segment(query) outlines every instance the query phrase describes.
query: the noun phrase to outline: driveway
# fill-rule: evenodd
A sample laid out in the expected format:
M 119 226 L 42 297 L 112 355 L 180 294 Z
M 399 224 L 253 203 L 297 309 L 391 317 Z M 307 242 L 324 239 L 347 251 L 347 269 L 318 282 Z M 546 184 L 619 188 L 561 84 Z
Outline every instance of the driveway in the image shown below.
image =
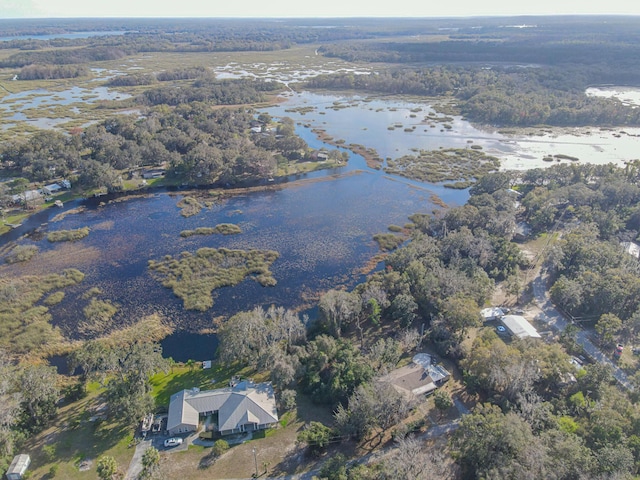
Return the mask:
M 546 275 L 539 274 L 533 281 L 533 288 L 534 296 L 542 312 L 535 318 L 546 324 L 560 333 L 564 331 L 569 323 L 557 309 L 553 306 L 546 288 Z M 629 390 L 633 390 L 633 387 L 626 374 L 589 339 L 589 335 L 587 331 L 580 329 L 576 336 L 576 342 L 583 347 L 586 354 L 595 361 L 607 365 L 611 367 L 614 378 L 624 387 Z

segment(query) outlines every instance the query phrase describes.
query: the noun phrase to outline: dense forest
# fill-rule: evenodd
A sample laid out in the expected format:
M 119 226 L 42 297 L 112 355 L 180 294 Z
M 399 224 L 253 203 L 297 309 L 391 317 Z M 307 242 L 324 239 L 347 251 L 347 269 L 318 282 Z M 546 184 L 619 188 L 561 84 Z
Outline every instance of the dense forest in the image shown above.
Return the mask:
M 139 118 L 132 115 L 115 116 L 98 124 L 67 134 L 43 130 L 28 137 L 4 143 L 0 149 L 1 166 L 10 175 L 37 182 L 45 182 L 53 178 L 73 176 L 79 187 L 87 189 L 105 187 L 111 192 L 122 188 L 121 172 L 145 166 L 166 166 L 168 177 L 194 184 L 232 184 L 244 180 L 268 178 L 274 174 L 278 161 L 303 160 L 310 154 L 305 141 L 296 136 L 292 122 L 288 118 L 273 124 L 271 132 L 267 130 L 271 119 L 266 115 L 257 120 L 255 112 L 251 108 L 213 109 L 214 105 L 235 105 L 255 102 L 263 99 L 264 92 L 279 88 L 278 83 L 247 80 L 227 81 L 210 81 L 195 80 L 192 86 L 184 85 L 181 89 L 158 87 L 147 91 L 138 98 L 141 108 L 146 108 L 145 115 Z M 257 125 L 266 130 L 256 134 L 250 130 Z M 6 204 L 10 191 L 5 191 L 3 197 Z M 16 188 L 24 187 L 24 183 L 18 182 Z

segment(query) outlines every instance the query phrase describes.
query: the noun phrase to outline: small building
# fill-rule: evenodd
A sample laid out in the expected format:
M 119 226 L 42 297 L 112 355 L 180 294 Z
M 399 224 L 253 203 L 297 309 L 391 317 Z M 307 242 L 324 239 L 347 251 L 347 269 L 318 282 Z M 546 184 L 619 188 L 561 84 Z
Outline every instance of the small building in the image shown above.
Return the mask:
M 55 184 L 46 185 L 46 186 L 42 188 L 42 193 L 45 195 L 51 195 L 61 190 L 63 188 L 59 185 L 54 183 Z
M 142 175 L 143 179 L 151 179 L 160 178 L 164 176 L 166 171 L 163 169 L 150 169 L 142 172 Z
M 629 241 L 630 242 L 621 242 L 620 244 L 627 253 L 637 258 L 640 258 L 640 245 L 637 244 Z
M 21 480 L 29 466 L 31 461 L 29 454 L 20 454 L 15 456 L 10 465 L 6 473 L 7 480 Z
M 434 364 L 430 355 L 426 354 L 417 354 L 409 365 L 395 370 L 380 378 L 381 381 L 390 383 L 398 392 L 406 396 L 428 395 L 432 393 L 440 386 L 448 381 L 450 377 L 450 373 L 440 365 Z
M 501 320 L 504 325 L 511 335 L 520 339 L 527 338 L 541 338 L 540 334 L 537 331 L 525 318 L 519 315 L 504 315 Z
M 531 226 L 526 222 L 522 221 L 517 223 L 513 232 L 513 239 L 516 241 L 526 241 L 530 237 L 532 230 Z
M 489 307 L 481 310 L 480 312 L 484 322 L 490 321 L 497 320 L 501 318 L 505 315 L 505 311 L 499 307 Z
M 278 418 L 274 392 L 270 383 L 255 384 L 249 381 L 242 381 L 231 387 L 206 391 L 201 391 L 196 388 L 189 390 L 183 390 L 171 396 L 169 407 L 167 428 L 169 435 L 194 432 L 198 429 L 201 416 L 217 415 L 217 421 L 216 430 L 222 435 L 267 429 L 278 422 Z
M 40 190 L 28 190 L 24 192 L 19 194 L 17 194 L 12 196 L 12 202 L 16 204 L 30 203 L 42 200 L 42 194 Z

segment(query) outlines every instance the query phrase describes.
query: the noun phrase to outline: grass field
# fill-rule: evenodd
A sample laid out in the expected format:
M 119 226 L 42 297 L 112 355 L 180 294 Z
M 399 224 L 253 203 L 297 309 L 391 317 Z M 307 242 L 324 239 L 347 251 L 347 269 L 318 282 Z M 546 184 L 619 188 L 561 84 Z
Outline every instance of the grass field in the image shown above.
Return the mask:
M 29 440 L 23 449 L 31 454 L 32 462 L 29 472 L 31 479 L 43 479 L 56 478 L 72 480 L 79 479 L 97 479 L 96 464 L 97 458 L 102 455 L 109 455 L 115 458 L 122 473 L 126 471 L 134 450 L 130 445 L 133 438 L 133 431 L 116 423 L 94 419 L 101 405 L 100 390 L 97 384 L 93 384 L 86 398 L 61 408 L 52 426 Z M 57 469 L 54 476 L 50 474 Z

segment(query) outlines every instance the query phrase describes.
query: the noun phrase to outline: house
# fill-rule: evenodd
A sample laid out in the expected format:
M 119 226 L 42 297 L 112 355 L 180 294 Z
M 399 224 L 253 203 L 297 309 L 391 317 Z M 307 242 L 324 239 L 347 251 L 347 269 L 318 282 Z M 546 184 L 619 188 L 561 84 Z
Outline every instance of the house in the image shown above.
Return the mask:
M 496 320 L 502 318 L 506 313 L 501 308 L 497 307 L 489 307 L 481 310 L 480 312 L 484 322 Z
M 12 202 L 16 204 L 28 203 L 37 201 L 42 199 L 42 195 L 41 191 L 37 190 L 28 190 L 24 192 L 19 194 L 17 194 L 12 196 Z
M 45 195 L 51 195 L 61 190 L 63 188 L 59 185 L 54 183 L 55 184 L 46 185 L 46 186 L 42 188 L 42 193 Z
M 395 370 L 384 376 L 379 380 L 389 383 L 400 393 L 406 396 L 417 396 L 423 394 L 428 395 L 433 392 L 440 386 L 450 379 L 450 373 L 440 365 L 434 364 L 430 355 L 426 354 L 417 354 L 409 365 Z
M 255 384 L 249 381 L 242 381 L 231 387 L 206 391 L 201 391 L 196 388 L 188 390 L 183 390 L 171 396 L 169 405 L 167 429 L 170 435 L 197 431 L 201 416 L 217 415 L 217 423 L 216 428 L 221 435 L 267 429 L 278 422 L 278 418 L 274 392 L 270 383 L 263 383 Z
M 165 174 L 165 170 L 163 169 L 150 169 L 142 172 L 142 175 L 143 179 L 151 179 L 160 178 L 164 176 Z
M 29 466 L 31 461 L 29 454 L 20 454 L 15 456 L 6 472 L 6 476 L 7 480 L 21 480 Z
M 504 315 L 501 320 L 504 325 L 510 334 L 521 339 L 529 337 L 532 338 L 541 338 L 540 334 L 537 331 L 524 317 L 517 315 Z
M 532 230 L 531 226 L 526 222 L 522 221 L 517 223 L 513 232 L 513 237 L 514 241 L 526 241 L 530 237 Z
M 629 241 L 630 242 L 621 242 L 620 244 L 627 253 L 637 258 L 640 258 L 640 245 L 637 244 Z

